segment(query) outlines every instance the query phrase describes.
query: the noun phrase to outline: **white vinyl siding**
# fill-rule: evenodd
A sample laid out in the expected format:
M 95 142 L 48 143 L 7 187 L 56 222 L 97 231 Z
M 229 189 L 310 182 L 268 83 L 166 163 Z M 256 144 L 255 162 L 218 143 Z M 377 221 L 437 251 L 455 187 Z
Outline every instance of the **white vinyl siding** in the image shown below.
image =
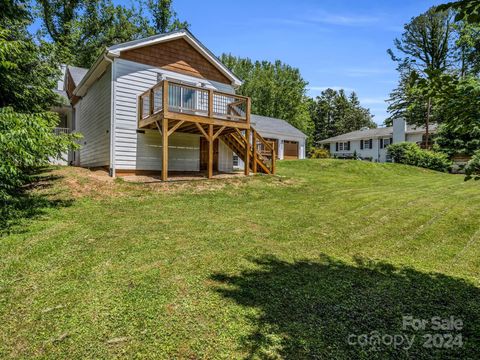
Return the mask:
M 111 68 L 109 67 L 101 77 L 93 84 L 85 95 L 75 106 L 76 130 L 84 136 L 80 141 L 81 147 L 79 151 L 80 166 L 91 167 L 108 166 L 110 160 L 111 96 Z
M 194 83 L 200 81 L 224 91 L 233 92 L 233 88 L 224 84 L 220 87 L 218 83 L 171 72 L 145 65 L 121 59 L 115 59 L 114 63 L 115 69 L 115 148 L 115 169 L 144 170 L 161 170 L 162 145 L 160 133 L 155 130 L 147 130 L 143 133 L 137 133 L 137 96 L 154 85 L 163 77 L 173 78 Z M 178 171 L 198 171 L 200 160 L 200 135 L 175 133 L 169 137 L 169 170 Z M 232 161 L 231 151 L 225 146 L 219 146 L 219 169 L 232 169 Z
M 200 140 L 198 135 L 181 133 L 174 133 L 169 138 L 169 171 L 199 171 L 200 154 L 199 149 Z M 137 169 L 144 170 L 161 170 L 162 160 L 162 149 L 161 136 L 159 132 L 154 130 L 147 130 L 144 134 L 140 133 L 137 134 L 137 153 L 135 159 Z M 127 164 L 117 164 L 121 169 L 130 169 Z

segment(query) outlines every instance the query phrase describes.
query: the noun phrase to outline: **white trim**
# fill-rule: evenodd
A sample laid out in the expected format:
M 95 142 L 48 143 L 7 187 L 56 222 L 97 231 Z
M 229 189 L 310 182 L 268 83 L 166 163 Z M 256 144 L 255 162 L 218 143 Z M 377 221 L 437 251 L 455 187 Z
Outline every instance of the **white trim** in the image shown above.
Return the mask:
M 88 89 L 97 79 L 101 77 L 101 76 L 108 66 L 111 60 L 112 59 L 106 60 L 108 55 L 107 53 L 102 53 L 91 68 L 88 71 L 74 90 L 73 94 L 82 98 L 86 93 Z
M 115 157 L 115 118 L 116 120 L 115 111 L 115 95 L 116 85 L 115 87 L 116 81 L 116 64 L 115 60 L 111 60 L 111 113 L 110 144 L 110 164 L 109 168 L 111 169 L 111 176 L 114 177 L 116 176 Z

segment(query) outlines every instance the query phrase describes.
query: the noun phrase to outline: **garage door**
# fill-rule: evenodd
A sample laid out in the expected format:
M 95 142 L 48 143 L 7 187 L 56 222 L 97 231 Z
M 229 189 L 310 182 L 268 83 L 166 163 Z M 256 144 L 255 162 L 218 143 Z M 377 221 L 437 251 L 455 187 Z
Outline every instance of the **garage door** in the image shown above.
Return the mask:
M 285 140 L 284 143 L 284 159 L 298 159 L 298 146 L 299 146 L 298 142 L 293 141 L 289 141 Z

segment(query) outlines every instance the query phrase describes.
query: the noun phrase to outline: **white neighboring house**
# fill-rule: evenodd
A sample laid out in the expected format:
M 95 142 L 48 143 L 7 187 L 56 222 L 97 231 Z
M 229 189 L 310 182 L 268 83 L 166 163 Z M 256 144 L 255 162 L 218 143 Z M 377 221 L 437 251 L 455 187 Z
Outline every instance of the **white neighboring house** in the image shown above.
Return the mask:
M 389 144 L 403 142 L 411 142 L 423 146 L 425 142 L 425 128 L 407 125 L 405 121 L 401 119 L 395 119 L 392 127 L 387 127 L 372 129 L 367 128 L 332 137 L 319 142 L 329 149 L 331 156 L 338 158 L 352 158 L 355 152 L 358 157 L 376 162 L 386 162 L 390 161 L 387 154 L 387 148 Z M 436 125 L 432 124 L 429 128 L 430 135 L 436 133 Z
M 305 136 L 283 120 L 260 117 L 250 114 L 250 98 L 236 94 L 236 89 L 243 83 L 230 70 L 186 29 L 111 46 L 105 50 L 90 69 L 85 69 L 69 66 L 64 69 L 64 79 L 59 85 L 59 91 L 67 97 L 71 105 L 67 110 L 70 120 L 67 125 L 68 131 L 76 130 L 82 134 L 81 149 L 69 155 L 69 163 L 83 167 L 108 169 L 112 176 L 132 174 L 159 173 L 165 181 L 169 172 L 206 172 L 209 179 L 214 172 L 229 172 L 234 170 L 234 154 L 250 164 L 244 170 L 246 174 L 252 172 L 274 173 L 275 169 L 271 148 L 264 136 L 279 144 L 280 158 L 305 158 Z

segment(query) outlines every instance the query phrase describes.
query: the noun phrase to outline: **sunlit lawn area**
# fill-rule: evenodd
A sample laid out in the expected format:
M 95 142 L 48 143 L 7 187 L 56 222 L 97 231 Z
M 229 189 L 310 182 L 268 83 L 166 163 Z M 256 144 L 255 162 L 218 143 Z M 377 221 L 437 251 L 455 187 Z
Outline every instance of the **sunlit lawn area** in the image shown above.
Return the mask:
M 258 176 L 246 178 L 147 185 L 97 179 L 90 176 L 88 170 L 65 168 L 46 173 L 47 178 L 29 194 L 27 212 L 21 211 L 3 226 L 0 246 L 0 358 L 97 358 L 118 357 L 153 358 L 387 358 L 476 357 L 480 344 L 480 183 L 463 181 L 463 177 L 392 164 L 374 164 L 357 161 L 307 160 L 280 162 L 277 177 Z M 462 335 L 463 346 L 447 349 L 424 348 L 422 335 L 439 331 L 402 329 L 402 315 L 422 319 L 454 317 L 463 320 L 463 329 L 443 332 Z M 371 333 L 416 335 L 415 343 L 408 351 L 384 345 L 375 351 L 369 346 L 349 345 L 348 336 Z

